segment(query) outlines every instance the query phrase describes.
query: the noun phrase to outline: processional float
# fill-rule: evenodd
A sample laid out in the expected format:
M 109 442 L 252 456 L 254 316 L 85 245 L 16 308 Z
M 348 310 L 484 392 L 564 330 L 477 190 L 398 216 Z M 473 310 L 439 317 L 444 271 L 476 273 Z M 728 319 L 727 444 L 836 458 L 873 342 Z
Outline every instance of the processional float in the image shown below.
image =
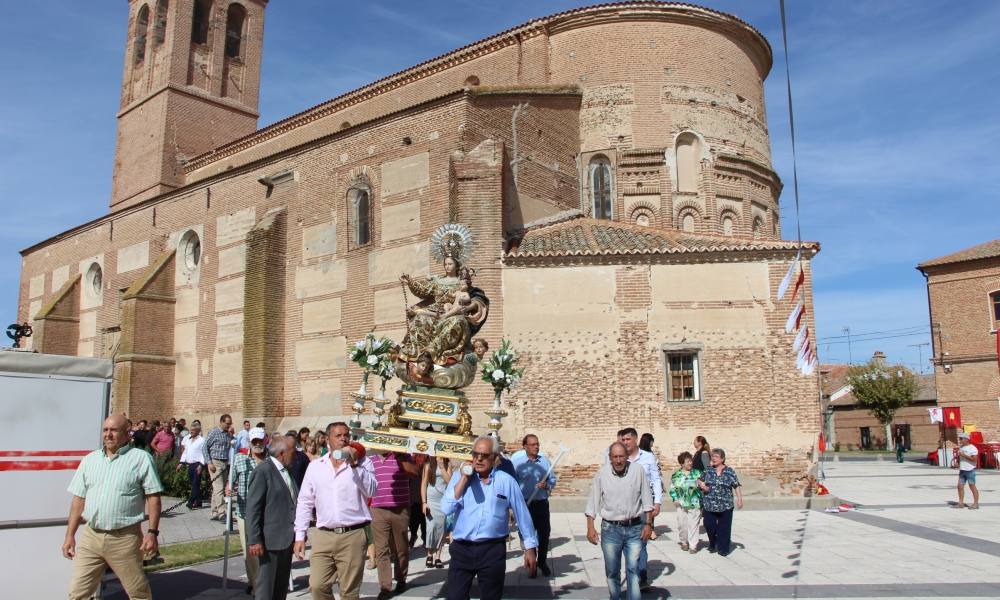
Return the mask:
M 414 277 L 401 275 L 407 327 L 405 336 L 400 343 L 372 332 L 347 348 L 351 360 L 364 370 L 360 390 L 351 393 L 354 416 L 350 424 L 353 437 L 371 450 L 415 453 L 470 460 L 474 439 L 471 416 L 464 389 L 475 381 L 477 374 L 494 389 L 493 407 L 487 411 L 489 435 L 499 437 L 503 418 L 508 414 L 501 404 L 501 394 L 516 385 L 524 372 L 515 366 L 518 359 L 505 339 L 487 359 L 488 341 L 477 336 L 489 314 L 489 298 L 472 282 L 476 272 L 467 264 L 472 255 L 473 239 L 468 227 L 460 224 L 446 224 L 436 229 L 431 240 L 432 255 L 443 268 L 444 276 Z M 386 382 L 397 376 L 403 383 L 394 400 L 385 396 Z M 381 379 L 380 389 L 374 397 L 368 391 L 369 377 L 373 374 Z M 373 404 L 371 425 L 363 428 L 361 420 L 369 401 Z M 409 293 L 420 299 L 410 306 Z

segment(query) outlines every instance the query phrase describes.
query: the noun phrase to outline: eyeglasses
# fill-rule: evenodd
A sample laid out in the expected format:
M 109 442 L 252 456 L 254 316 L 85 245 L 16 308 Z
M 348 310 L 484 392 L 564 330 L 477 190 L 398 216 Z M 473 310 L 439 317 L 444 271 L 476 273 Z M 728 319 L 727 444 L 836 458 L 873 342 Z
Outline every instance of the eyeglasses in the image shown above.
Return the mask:
M 485 460 L 491 459 L 494 453 L 485 453 L 472 451 L 471 455 L 474 460 L 480 459 Z

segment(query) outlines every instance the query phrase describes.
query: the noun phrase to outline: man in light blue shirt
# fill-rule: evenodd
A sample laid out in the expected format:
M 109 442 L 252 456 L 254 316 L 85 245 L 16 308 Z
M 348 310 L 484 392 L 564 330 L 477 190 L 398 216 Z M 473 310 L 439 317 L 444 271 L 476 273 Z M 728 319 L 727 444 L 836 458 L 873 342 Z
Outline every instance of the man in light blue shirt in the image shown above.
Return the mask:
M 251 427 L 251 422 L 248 420 L 244 420 L 243 427 L 235 436 L 235 449 L 237 453 L 243 450 L 247 450 L 249 454 L 250 446 L 249 434 Z
M 537 564 L 543 575 L 550 576 L 551 572 L 547 565 L 547 554 L 551 529 L 548 498 L 551 490 L 556 485 L 556 476 L 550 472 L 552 466 L 549 460 L 538 452 L 540 445 L 537 435 L 529 434 L 522 439 L 523 450 L 514 453 L 511 458 L 523 496 L 528 505 L 529 512 L 538 537 Z
M 464 464 L 452 477 L 441 501 L 442 512 L 446 515 L 455 515 L 451 559 L 446 587 L 448 600 L 464 600 L 468 598 L 473 579 L 479 577 L 480 597 L 484 600 L 499 600 L 503 597 L 506 551 L 505 543 L 509 530 L 508 510 L 513 510 L 521 532 L 524 546 L 524 564 L 530 575 L 535 576 L 537 537 L 526 503 L 516 480 L 496 467 L 495 460 L 499 453 L 499 441 L 494 437 L 484 436 L 477 439 L 473 446 L 472 465 Z

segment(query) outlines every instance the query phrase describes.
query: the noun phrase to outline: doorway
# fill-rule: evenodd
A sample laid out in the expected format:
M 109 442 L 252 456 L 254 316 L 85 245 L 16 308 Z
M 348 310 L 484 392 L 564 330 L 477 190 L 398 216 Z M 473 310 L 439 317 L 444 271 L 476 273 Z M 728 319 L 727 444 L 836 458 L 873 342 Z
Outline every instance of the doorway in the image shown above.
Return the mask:
M 860 448 L 863 450 L 871 450 L 871 432 L 870 427 L 860 427 Z

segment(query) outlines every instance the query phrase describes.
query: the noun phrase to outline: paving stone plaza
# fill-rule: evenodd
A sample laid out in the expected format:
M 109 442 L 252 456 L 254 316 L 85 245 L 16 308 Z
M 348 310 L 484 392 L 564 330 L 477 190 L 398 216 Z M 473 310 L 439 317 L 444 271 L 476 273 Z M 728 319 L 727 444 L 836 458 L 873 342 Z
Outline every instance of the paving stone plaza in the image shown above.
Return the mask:
M 733 537 L 738 548 L 725 559 L 703 550 L 693 555 L 680 551 L 675 541 L 673 513 L 658 518 L 658 539 L 648 545 L 654 589 L 642 597 L 646 598 L 1000 598 L 1000 472 L 980 470 L 981 510 L 955 509 L 957 472 L 914 462 L 845 459 L 825 464 L 826 484 L 841 499 L 858 505 L 858 510 L 833 515 L 814 508 L 767 508 L 778 504 L 764 499 L 748 499 L 748 508 L 735 516 Z M 515 540 L 509 553 L 505 598 L 563 598 L 602 599 L 608 596 L 600 547 L 588 544 L 582 510 L 552 514 L 551 578 L 528 579 Z M 247 598 L 241 556 L 230 560 L 228 592 L 221 591 L 222 561 L 151 575 L 154 597 L 165 600 L 223 598 Z M 180 512 L 161 522 L 164 544 L 220 535 L 224 526 L 208 521 L 203 510 L 188 514 L 182 506 Z M 424 568 L 424 550 L 418 546 L 410 558 L 409 588 L 400 598 L 414 599 L 439 598 L 447 570 Z M 295 589 L 288 598 L 308 598 L 308 561 L 293 564 Z M 379 591 L 374 571 L 366 571 L 361 597 L 374 597 Z M 104 591 L 106 600 L 125 600 L 119 586 L 112 578 Z

